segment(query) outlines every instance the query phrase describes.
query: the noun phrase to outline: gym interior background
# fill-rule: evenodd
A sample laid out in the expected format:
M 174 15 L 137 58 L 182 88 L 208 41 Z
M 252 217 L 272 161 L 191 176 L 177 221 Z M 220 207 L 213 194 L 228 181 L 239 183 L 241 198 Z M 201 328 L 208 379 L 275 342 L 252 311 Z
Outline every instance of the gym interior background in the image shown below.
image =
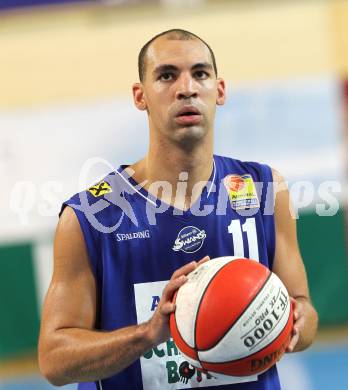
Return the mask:
M 39 374 L 36 357 L 41 305 L 52 273 L 52 241 L 61 203 L 74 193 L 87 187 L 121 163 L 131 163 L 145 154 L 148 140 L 146 116 L 134 108 L 131 95 L 131 85 L 137 78 L 137 52 L 149 38 L 161 31 L 177 27 L 193 31 L 207 41 L 215 51 L 220 75 L 227 81 L 228 97 L 226 105 L 218 109 L 215 142 L 216 153 L 270 164 L 282 172 L 288 181 L 298 217 L 298 237 L 306 266 L 312 298 L 320 317 L 320 331 L 314 346 L 304 353 L 287 355 L 279 365 L 283 389 L 312 390 L 348 388 L 348 375 L 344 363 L 348 357 L 347 175 L 348 87 L 348 0 L 282 1 L 213 1 L 191 0 L 135 1 L 1 0 L 0 6 L 0 207 L 0 390 L 53 389 Z

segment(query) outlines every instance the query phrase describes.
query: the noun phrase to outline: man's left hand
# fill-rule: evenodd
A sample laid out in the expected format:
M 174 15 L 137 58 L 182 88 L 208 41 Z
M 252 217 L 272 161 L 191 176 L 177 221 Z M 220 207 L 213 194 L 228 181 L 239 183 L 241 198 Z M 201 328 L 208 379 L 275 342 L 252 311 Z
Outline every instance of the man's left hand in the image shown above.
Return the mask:
M 294 321 L 291 340 L 286 350 L 286 352 L 294 352 L 295 348 L 298 343 L 300 338 L 300 334 L 302 333 L 304 327 L 305 321 L 304 313 L 305 309 L 304 306 L 306 305 L 298 299 L 294 299 L 296 298 L 290 297 L 292 306 L 293 306 L 293 315 Z

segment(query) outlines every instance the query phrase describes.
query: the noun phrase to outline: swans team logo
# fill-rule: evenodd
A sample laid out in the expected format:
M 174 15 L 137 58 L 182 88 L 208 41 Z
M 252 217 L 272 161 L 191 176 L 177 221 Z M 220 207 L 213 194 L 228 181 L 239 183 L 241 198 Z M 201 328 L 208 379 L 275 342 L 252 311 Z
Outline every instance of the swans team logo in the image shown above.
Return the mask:
M 205 238 L 206 238 L 206 234 L 205 230 L 200 230 L 199 228 L 192 226 L 186 226 L 179 232 L 174 245 L 172 249 L 175 251 L 182 251 L 186 253 L 193 253 L 199 250 L 202 246 Z

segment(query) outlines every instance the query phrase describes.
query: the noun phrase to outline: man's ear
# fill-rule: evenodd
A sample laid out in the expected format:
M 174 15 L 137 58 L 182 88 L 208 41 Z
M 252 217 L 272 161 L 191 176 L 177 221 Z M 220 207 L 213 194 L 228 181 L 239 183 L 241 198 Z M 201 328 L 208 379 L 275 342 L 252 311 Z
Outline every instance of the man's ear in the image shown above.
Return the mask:
M 147 109 L 147 106 L 145 96 L 143 89 L 143 85 L 140 83 L 134 83 L 132 88 L 133 96 L 134 101 L 135 105 L 138 109 L 143 111 Z
M 223 105 L 225 102 L 226 97 L 225 82 L 222 78 L 218 78 L 217 81 L 217 93 L 218 91 L 216 102 L 217 105 Z

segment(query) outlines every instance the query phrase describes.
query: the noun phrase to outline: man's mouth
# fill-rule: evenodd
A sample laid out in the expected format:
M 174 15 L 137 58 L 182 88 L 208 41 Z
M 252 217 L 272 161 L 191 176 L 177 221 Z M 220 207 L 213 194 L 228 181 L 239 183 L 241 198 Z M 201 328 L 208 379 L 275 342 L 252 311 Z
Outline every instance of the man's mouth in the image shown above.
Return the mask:
M 197 124 L 201 121 L 202 117 L 202 116 L 199 110 L 194 107 L 183 107 L 178 113 L 175 119 L 175 122 L 180 125 L 193 125 Z

